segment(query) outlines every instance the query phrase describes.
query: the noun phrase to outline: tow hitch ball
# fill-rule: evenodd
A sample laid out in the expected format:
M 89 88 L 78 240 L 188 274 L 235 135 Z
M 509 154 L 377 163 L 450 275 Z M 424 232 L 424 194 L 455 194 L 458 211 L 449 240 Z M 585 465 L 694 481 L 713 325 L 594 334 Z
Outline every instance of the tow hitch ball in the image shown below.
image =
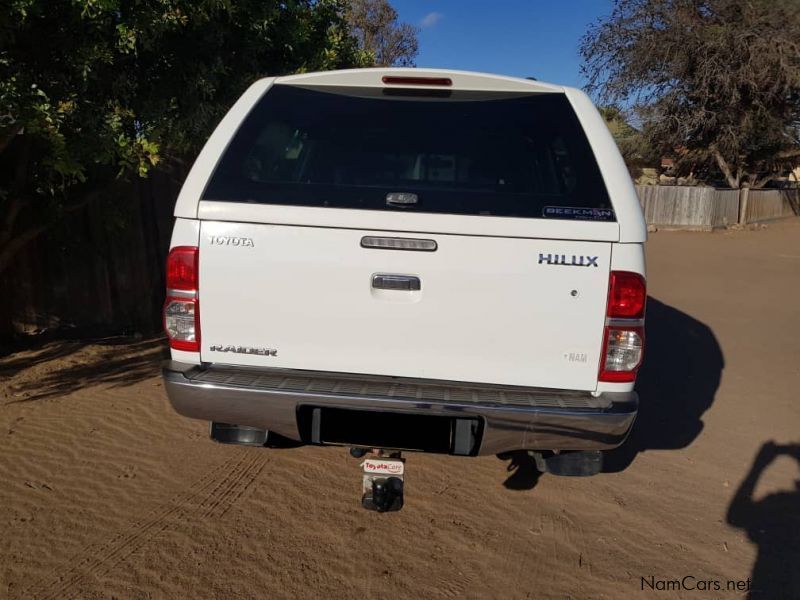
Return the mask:
M 396 477 L 390 477 L 386 478 L 376 478 L 372 480 L 372 488 L 371 492 L 365 492 L 362 497 L 362 506 L 370 510 L 375 510 L 379 512 L 396 511 L 401 509 L 403 505 L 403 481 Z
M 353 457 L 360 458 L 368 455 L 361 464 L 363 470 L 362 483 L 362 507 L 380 512 L 398 511 L 403 507 L 404 501 L 404 460 L 399 452 L 385 453 L 381 450 L 370 450 L 359 448 L 353 448 L 349 451 Z

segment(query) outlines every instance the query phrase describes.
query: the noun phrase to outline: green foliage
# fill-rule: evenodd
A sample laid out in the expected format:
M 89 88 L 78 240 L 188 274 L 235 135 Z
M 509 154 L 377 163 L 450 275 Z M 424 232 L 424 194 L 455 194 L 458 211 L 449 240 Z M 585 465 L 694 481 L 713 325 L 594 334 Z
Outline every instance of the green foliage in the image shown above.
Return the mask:
M 130 175 L 144 176 L 161 161 L 193 154 L 237 97 L 256 79 L 263 76 L 366 65 L 370 59 L 351 36 L 345 20 L 342 0 L 0 0 L 0 255 L 22 219 L 30 226 L 41 219 L 40 207 L 67 206 L 87 190 Z
M 623 157 L 633 179 L 639 178 L 645 168 L 651 168 L 658 169 L 660 165 L 660 153 L 651 145 L 646 133 L 630 125 L 621 109 L 614 106 L 601 106 L 599 110 Z

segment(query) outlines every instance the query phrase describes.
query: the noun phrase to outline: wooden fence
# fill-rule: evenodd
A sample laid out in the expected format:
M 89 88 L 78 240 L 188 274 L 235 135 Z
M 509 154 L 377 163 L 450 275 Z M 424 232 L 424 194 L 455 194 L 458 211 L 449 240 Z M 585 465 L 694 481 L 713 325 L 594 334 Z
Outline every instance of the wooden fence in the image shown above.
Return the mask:
M 15 333 L 48 329 L 73 330 L 77 333 L 147 333 L 159 330 L 164 286 L 164 263 L 172 228 L 172 210 L 184 175 L 157 172 L 150 179 L 135 181 L 127 197 L 118 198 L 119 215 L 92 206 L 82 212 L 68 215 L 59 226 L 26 247 L 0 277 L 0 339 Z M 705 187 L 661 186 L 637 186 L 647 223 L 662 227 L 710 229 L 735 223 L 739 221 L 740 193 L 736 190 L 721 190 Z M 746 207 L 747 223 L 798 214 L 798 190 L 751 190 Z M 115 226 L 115 220 L 125 226 Z
M 792 189 L 790 190 L 750 190 L 748 194 L 745 223 L 751 223 L 776 219 L 800 214 L 800 190 Z
M 70 214 L 57 226 L 24 248 L 0 277 L 0 339 L 13 334 L 55 329 L 87 335 L 114 333 L 152 332 L 158 329 L 164 286 L 164 263 L 172 228 L 172 213 L 183 175 L 173 177 L 157 171 L 148 180 L 136 180 L 125 195 L 104 200 L 105 207 L 91 206 L 79 213 Z
M 669 186 L 636 186 L 647 224 L 665 227 L 683 227 L 700 229 L 724 226 L 738 222 L 739 190 L 719 190 L 707 187 Z
M 738 190 L 722 189 L 694 186 L 636 186 L 647 224 L 670 228 L 682 228 L 708 230 L 738 223 L 753 223 L 800 214 L 798 190 L 748 190 L 746 202 L 743 191 Z M 745 206 L 746 215 L 740 215 L 741 206 Z

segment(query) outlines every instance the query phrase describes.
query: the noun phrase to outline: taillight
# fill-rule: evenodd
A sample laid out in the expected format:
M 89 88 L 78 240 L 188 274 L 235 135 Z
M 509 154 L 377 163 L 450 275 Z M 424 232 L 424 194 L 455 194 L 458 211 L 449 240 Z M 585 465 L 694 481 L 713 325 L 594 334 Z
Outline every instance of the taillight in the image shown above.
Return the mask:
M 168 290 L 176 290 L 186 292 L 196 292 L 198 285 L 198 247 L 180 246 L 171 249 L 167 258 L 166 277 L 167 282 L 166 286 Z
M 644 349 L 644 316 L 646 300 L 646 282 L 640 274 L 626 271 L 612 271 L 610 275 L 606 323 L 604 332 L 602 357 L 599 376 L 599 381 L 610 382 L 631 382 L 635 380 L 637 371 L 642 362 Z
M 170 347 L 177 350 L 200 352 L 200 325 L 198 295 L 199 252 L 197 247 L 180 246 L 171 249 L 168 256 L 166 269 L 167 291 L 163 312 L 164 328 L 169 339 Z
M 640 274 L 626 271 L 612 271 L 610 277 L 607 318 L 643 319 L 646 299 L 646 284 L 644 279 Z

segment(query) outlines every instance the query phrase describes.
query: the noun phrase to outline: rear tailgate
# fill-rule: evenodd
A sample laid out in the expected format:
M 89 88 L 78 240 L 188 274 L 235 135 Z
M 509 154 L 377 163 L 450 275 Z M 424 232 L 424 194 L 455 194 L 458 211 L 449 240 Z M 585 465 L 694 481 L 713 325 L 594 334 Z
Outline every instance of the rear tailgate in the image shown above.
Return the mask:
M 451 235 L 412 234 L 344 229 L 204 221 L 201 228 L 200 271 L 201 359 L 205 362 L 373 374 L 583 390 L 596 389 L 607 292 L 611 244 L 606 242 L 570 241 Z M 438 247 L 434 252 L 363 248 L 361 242 L 366 235 L 434 240 Z M 372 280 L 376 273 L 418 277 L 420 290 L 376 290 Z
M 288 85 L 275 83 L 255 105 L 231 139 L 204 190 L 198 211 L 201 222 L 199 306 L 202 336 L 201 360 L 207 362 L 584 390 L 596 390 L 612 245 L 619 237 L 616 215 L 586 135 L 567 97 L 551 88 L 509 92 L 477 90 Z M 363 247 L 364 236 L 433 240 L 436 251 L 389 250 Z M 415 289 L 379 289 L 375 275 L 386 275 Z

